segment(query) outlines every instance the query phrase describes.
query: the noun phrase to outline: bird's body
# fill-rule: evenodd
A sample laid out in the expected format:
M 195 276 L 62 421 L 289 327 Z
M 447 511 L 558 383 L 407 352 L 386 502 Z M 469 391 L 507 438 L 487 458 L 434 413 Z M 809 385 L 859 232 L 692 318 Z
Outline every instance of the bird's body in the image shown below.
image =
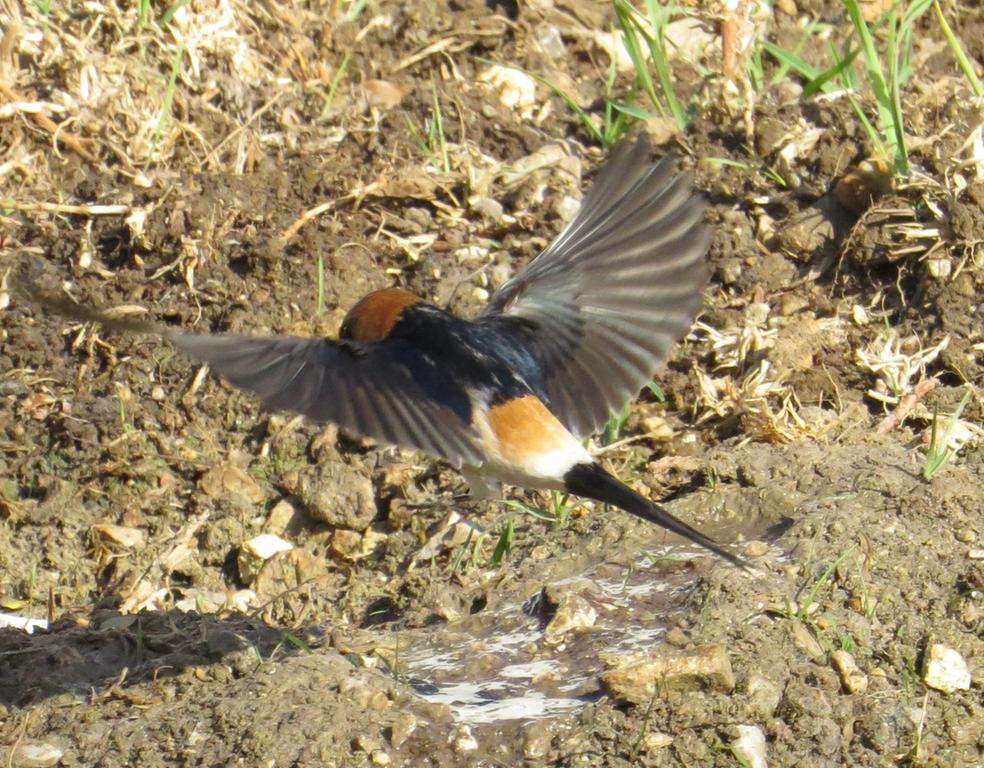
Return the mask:
M 255 392 L 269 408 L 292 410 L 383 442 L 426 451 L 463 470 L 474 488 L 482 489 L 490 480 L 533 488 L 566 490 L 615 506 L 671 530 L 740 565 L 740 559 L 613 477 L 594 461 L 582 443 L 651 380 L 672 344 L 687 331 L 700 307 L 709 234 L 702 222 L 703 206 L 687 176 L 674 176 L 668 162 L 650 163 L 647 141 L 621 143 L 585 198 L 578 213 L 546 250 L 492 296 L 486 310 L 474 320 L 462 319 L 397 287 L 364 296 L 346 315 L 337 340 L 165 332 L 179 349 L 209 364 L 234 385 Z
M 509 334 L 492 324 L 468 321 L 424 302 L 403 289 L 393 288 L 370 293 L 349 312 L 343 324 L 343 337 L 351 340 L 353 352 L 358 353 L 359 345 L 395 342 L 408 351 L 422 370 L 434 371 L 436 375 L 422 378 L 433 400 L 448 404 L 459 418 L 473 425 L 486 457 L 474 465 L 464 462 L 462 468 L 472 480 L 473 492 L 487 478 L 515 485 L 541 489 L 557 488 L 556 478 L 575 461 L 591 461 L 587 450 L 559 421 L 544 403 L 549 402 L 541 370 L 534 357 Z

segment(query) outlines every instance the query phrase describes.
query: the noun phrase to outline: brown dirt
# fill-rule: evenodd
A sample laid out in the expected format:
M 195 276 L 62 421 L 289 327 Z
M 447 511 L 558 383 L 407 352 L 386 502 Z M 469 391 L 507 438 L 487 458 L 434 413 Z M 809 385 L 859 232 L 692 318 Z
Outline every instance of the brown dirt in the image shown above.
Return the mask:
M 499 503 L 472 503 L 449 468 L 261 409 L 152 338 L 124 338 L 48 316 L 5 291 L 10 271 L 25 269 L 97 306 L 131 305 L 175 326 L 252 333 L 333 334 L 347 307 L 368 290 L 396 283 L 467 314 L 550 240 L 567 202 L 603 158 L 565 104 L 539 86 L 534 117 L 523 117 L 478 80 L 487 59 L 516 64 L 562 85 L 597 111 L 609 59 L 587 34 L 610 23 L 607 3 L 383 2 L 347 22 L 344 11 L 285 4 L 186 6 L 171 27 L 139 24 L 132 4 L 52 7 L 48 18 L 26 8 L 18 30 L 4 12 L 6 103 L 39 102 L 60 128 L 57 144 L 34 110 L 19 106 L 0 121 L 4 157 L 0 305 L 0 611 L 53 620 L 47 632 L 0 628 L 0 760 L 32 766 L 30 748 L 55 747 L 64 766 L 171 765 L 732 765 L 740 725 L 763 730 L 770 765 L 980 765 L 984 759 L 984 576 L 982 562 L 984 463 L 980 437 L 929 482 L 920 476 L 934 407 L 950 414 L 968 385 L 975 389 L 963 419 L 983 424 L 984 181 L 964 145 L 982 119 L 929 17 L 922 24 L 905 103 L 917 176 L 855 217 L 826 195 L 872 149 L 844 99 L 800 100 L 790 77 L 757 95 L 751 136 L 714 60 L 673 66 L 697 113 L 691 130 L 663 147 L 694 160 L 725 157 L 748 166 L 695 163 L 716 232 L 704 327 L 678 347 L 661 381 L 667 405 L 642 395 L 621 434 L 634 439 L 605 454 L 612 468 L 724 541 L 739 542 L 758 564 L 753 576 L 706 559 L 623 516 L 577 508 L 566 525 L 549 525 Z M 677 647 L 724 643 L 738 682 L 731 693 L 659 691 L 647 706 L 620 704 L 598 682 L 609 655 L 656 648 L 668 636 Z M 901 427 L 875 434 L 891 406 L 871 398 L 878 379 L 857 353 L 883 348 L 890 329 L 908 356 L 950 340 L 908 383 L 939 379 Z M 971 668 L 972 689 L 945 695 L 924 685 L 922 659 L 933 642 L 956 648 Z M 596 626 L 553 642 L 545 637 L 552 591 L 571 589 L 598 610 Z M 271 559 L 248 585 L 236 565 L 243 542 L 274 531 L 296 548 Z M 451 168 L 438 167 L 409 127 L 429 120 L 435 91 L 441 105 Z M 478 548 L 468 526 L 451 529 L 450 545 L 415 563 L 414 555 L 452 509 L 491 533 Z M 979 66 L 984 12 L 943 4 Z M 567 141 L 564 157 L 513 181 L 508 168 L 555 140 Z M 849 693 L 830 662 L 835 649 L 848 650 L 868 679 L 867 691 Z M 154 139 L 178 40 L 186 44 L 169 120 Z M 793 46 L 799 35 L 796 20 L 777 11 L 759 33 Z M 517 540 L 500 568 L 489 564 L 498 529 L 514 520 Z M 373 101 L 371 79 L 394 82 L 405 94 L 397 107 Z M 838 3 L 809 3 L 800 10 L 846 30 Z M 537 43 L 554 26 L 567 51 L 556 60 Z M 347 54 L 352 55 L 329 110 L 322 112 L 332 77 Z M 817 130 L 791 162 L 780 154 L 791 138 Z M 125 205 L 122 216 L 63 206 Z M 303 213 L 328 202 L 328 209 L 285 236 Z M 512 497 L 548 507 L 551 499 L 515 491 Z M 319 312 L 319 256 L 325 277 Z

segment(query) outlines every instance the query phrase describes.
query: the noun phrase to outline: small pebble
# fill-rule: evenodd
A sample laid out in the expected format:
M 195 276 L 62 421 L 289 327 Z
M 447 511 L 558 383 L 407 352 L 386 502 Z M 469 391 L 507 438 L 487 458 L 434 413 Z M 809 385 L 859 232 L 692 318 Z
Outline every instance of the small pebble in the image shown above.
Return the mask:
M 449 740 L 455 752 L 462 754 L 472 752 L 478 749 L 479 744 L 477 740 L 473 735 L 469 726 L 465 725 L 461 725 L 451 733 Z
M 768 553 L 769 547 L 767 543 L 759 540 L 754 540 L 746 543 L 744 549 L 746 557 L 752 558 L 761 557 Z
M 551 724 L 541 720 L 530 725 L 525 732 L 523 739 L 523 755 L 527 761 L 537 761 L 542 763 L 551 749 L 553 737 Z
M 470 205 L 473 210 L 483 216 L 494 221 L 498 221 L 502 218 L 504 211 L 502 204 L 494 199 L 487 197 L 477 196 L 469 200 Z
M 931 277 L 939 281 L 947 280 L 951 275 L 953 266 L 951 260 L 944 258 L 933 258 L 925 260 L 926 268 Z
M 298 513 L 290 502 L 282 498 L 272 509 L 267 519 L 265 526 L 266 532 L 280 537 L 284 534 L 291 522 Z
M 44 743 L 23 743 L 18 745 L 11 756 L 11 764 L 24 768 L 46 768 L 57 765 L 63 756 L 63 751 L 52 744 Z
M 690 640 L 680 627 L 672 627 L 667 633 L 664 639 L 669 644 L 679 648 L 684 648 L 690 644 Z
M 418 722 L 416 717 L 409 713 L 401 713 L 395 717 L 391 725 L 390 740 L 393 747 L 399 749 L 416 729 Z
M 558 59 L 566 56 L 566 49 L 561 36 L 560 32 L 556 26 L 545 24 L 541 24 L 536 29 L 536 41 L 540 48 L 552 59 Z
M 782 697 L 782 692 L 779 686 L 771 680 L 758 673 L 751 673 L 746 683 L 746 693 L 748 697 L 748 705 L 752 714 L 762 719 L 767 719 L 772 717 L 778 707 Z
M 750 768 L 767 768 L 766 743 L 764 734 L 758 726 L 752 725 L 738 725 L 739 738 L 732 744 L 732 748 L 736 755 L 741 756 Z
M 835 650 L 831 655 L 831 661 L 839 676 L 844 689 L 853 694 L 863 693 L 867 690 L 868 682 L 867 676 L 859 669 L 852 655 L 845 650 Z
M 946 693 L 952 693 L 958 690 L 969 690 L 971 682 L 971 676 L 966 662 L 957 650 L 936 642 L 927 648 L 924 664 L 923 679 L 927 686 Z
M 817 659 L 824 656 L 824 650 L 806 626 L 801 621 L 794 621 L 792 624 L 792 633 L 794 645 L 809 658 L 813 659 Z
M 954 534 L 957 540 L 963 543 L 973 543 L 976 539 L 976 532 L 970 528 L 962 528 L 957 530 L 956 530 Z
M 793 294 L 784 294 L 779 301 L 779 314 L 784 317 L 787 317 L 797 313 L 809 306 L 809 301 L 803 297 Z
M 603 673 L 601 677 L 603 683 L 618 700 L 638 704 L 648 703 L 657 690 L 667 690 L 687 691 L 708 688 L 715 691 L 728 692 L 734 688 L 735 679 L 727 652 L 723 645 L 713 644 L 682 652 L 665 648 L 646 654 L 638 654 L 616 657 L 608 662 L 614 667 Z
M 748 304 L 745 310 L 745 314 L 746 318 L 749 322 L 759 326 L 764 325 L 767 320 L 771 310 L 770 304 L 763 302 L 753 302 Z
M 732 258 L 723 260 L 718 267 L 720 277 L 723 283 L 727 285 L 737 283 L 741 276 L 742 272 L 742 266 L 739 260 Z
M 242 582 L 248 585 L 252 585 L 264 563 L 278 554 L 293 549 L 293 545 L 280 537 L 269 533 L 264 533 L 256 536 L 241 545 L 237 558 L 238 573 Z
M 642 741 L 641 747 L 644 752 L 651 752 L 668 747 L 673 743 L 673 737 L 665 733 L 658 731 L 653 731 L 646 734 Z
M 392 82 L 379 79 L 371 79 L 365 81 L 364 86 L 365 90 L 369 93 L 372 101 L 386 108 L 391 108 L 399 105 L 406 93 L 404 88 Z
M 548 642 L 557 642 L 570 632 L 592 628 L 597 620 L 597 613 L 595 609 L 583 596 L 576 594 L 567 594 L 561 600 L 552 619 L 545 628 L 545 637 Z

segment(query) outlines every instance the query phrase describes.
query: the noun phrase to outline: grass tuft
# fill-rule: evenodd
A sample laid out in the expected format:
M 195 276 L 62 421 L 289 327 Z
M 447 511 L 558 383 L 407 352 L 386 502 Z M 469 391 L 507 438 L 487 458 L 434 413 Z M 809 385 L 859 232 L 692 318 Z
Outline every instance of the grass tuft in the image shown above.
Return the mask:
M 351 57 L 351 52 L 347 52 L 344 56 L 338 68 L 332 77 L 321 113 L 322 118 L 328 114 L 331 109 L 337 90 L 347 70 Z
M 875 100 L 878 114 L 878 132 L 873 128 L 856 101 L 852 97 L 852 106 L 861 118 L 867 132 L 884 160 L 890 164 L 897 175 L 908 176 L 910 169 L 904 131 L 904 119 L 901 92 L 911 73 L 911 55 L 913 30 L 916 22 L 928 9 L 932 0 L 917 0 L 901 7 L 897 3 L 878 22 L 886 27 L 887 39 L 884 51 L 879 55 L 872 29 L 864 19 L 859 0 L 843 0 L 853 25 Z
M 144 167 L 149 167 L 155 156 L 156 149 L 165 128 L 170 118 L 170 114 L 177 83 L 177 79 L 180 72 L 185 52 L 185 46 L 183 42 L 178 47 L 172 65 L 164 95 L 164 99 L 157 125 L 151 140 L 150 150 Z
M 450 162 L 446 137 L 444 132 L 441 108 L 436 82 L 432 80 L 432 104 L 429 117 L 425 121 L 424 126 L 418 126 L 410 116 L 406 115 L 407 127 L 424 154 L 427 155 L 432 165 L 445 173 L 450 173 Z
M 635 70 L 634 92 L 640 90 L 647 95 L 651 105 L 660 115 L 671 114 L 680 132 L 686 131 L 694 117 L 693 110 L 684 108 L 676 94 L 671 75 L 666 45 L 666 28 L 672 15 L 672 6 L 663 5 L 656 0 L 646 0 L 646 14 L 642 13 L 627 0 L 614 0 L 613 6 L 625 44 Z
M 551 523 L 555 529 L 566 528 L 571 512 L 585 502 L 576 500 L 572 503 L 570 494 L 555 490 L 551 490 L 551 509 L 549 510 L 538 507 L 521 500 L 513 499 L 505 499 L 500 502 L 537 519 Z
M 934 409 L 930 441 L 922 471 L 923 477 L 928 480 L 935 476 L 958 452 L 959 446 L 954 439 L 957 426 L 971 396 L 971 390 L 968 388 L 946 426 L 941 433 L 938 404 Z

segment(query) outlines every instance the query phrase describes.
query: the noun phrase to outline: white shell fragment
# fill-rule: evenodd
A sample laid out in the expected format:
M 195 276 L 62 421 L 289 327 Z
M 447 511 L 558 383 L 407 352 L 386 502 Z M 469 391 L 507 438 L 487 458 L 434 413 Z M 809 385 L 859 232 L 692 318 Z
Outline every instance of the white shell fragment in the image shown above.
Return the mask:
M 92 526 L 93 533 L 105 542 L 116 544 L 127 549 L 139 549 L 144 546 L 146 539 L 145 531 L 137 528 L 108 523 L 98 523 Z
M 516 69 L 494 65 L 484 71 L 479 77 L 479 81 L 490 84 L 498 94 L 500 102 L 505 108 L 517 110 L 522 118 L 527 119 L 532 117 L 536 101 L 535 91 L 536 83 L 530 76 Z
M 958 690 L 969 690 L 971 683 L 971 676 L 966 662 L 956 650 L 942 644 L 931 644 L 927 649 L 924 663 L 923 680 L 927 686 L 946 693 L 952 693 Z
M 289 551 L 293 549 L 293 545 L 282 538 L 273 534 L 265 533 L 257 536 L 243 544 L 242 549 L 262 560 L 266 560 L 281 552 Z
M 744 759 L 745 763 L 752 768 L 767 768 L 766 741 L 764 734 L 758 726 L 752 725 L 737 725 L 739 736 L 732 744 L 732 752 Z
M 58 765 L 64 755 L 63 751 L 55 745 L 48 743 L 26 743 L 17 745 L 12 751 L 10 764 L 16 765 L 22 768 L 47 768 Z
M 449 742 L 457 754 L 464 754 L 472 752 L 478 749 L 479 743 L 472 733 L 471 728 L 467 725 L 461 725 L 450 734 Z
M 926 261 L 927 272 L 936 280 L 943 281 L 950 277 L 952 270 L 952 264 L 950 260 L 945 258 L 931 258 Z
M 240 578 L 247 584 L 253 581 L 265 562 L 279 553 L 293 550 L 293 545 L 280 537 L 269 533 L 260 534 L 246 542 L 241 546 L 237 561 Z
M 34 629 L 48 629 L 48 622 L 43 619 L 39 619 L 29 618 L 7 613 L 0 613 L 0 628 L 7 627 L 12 627 L 24 630 L 29 634 L 33 633 Z

